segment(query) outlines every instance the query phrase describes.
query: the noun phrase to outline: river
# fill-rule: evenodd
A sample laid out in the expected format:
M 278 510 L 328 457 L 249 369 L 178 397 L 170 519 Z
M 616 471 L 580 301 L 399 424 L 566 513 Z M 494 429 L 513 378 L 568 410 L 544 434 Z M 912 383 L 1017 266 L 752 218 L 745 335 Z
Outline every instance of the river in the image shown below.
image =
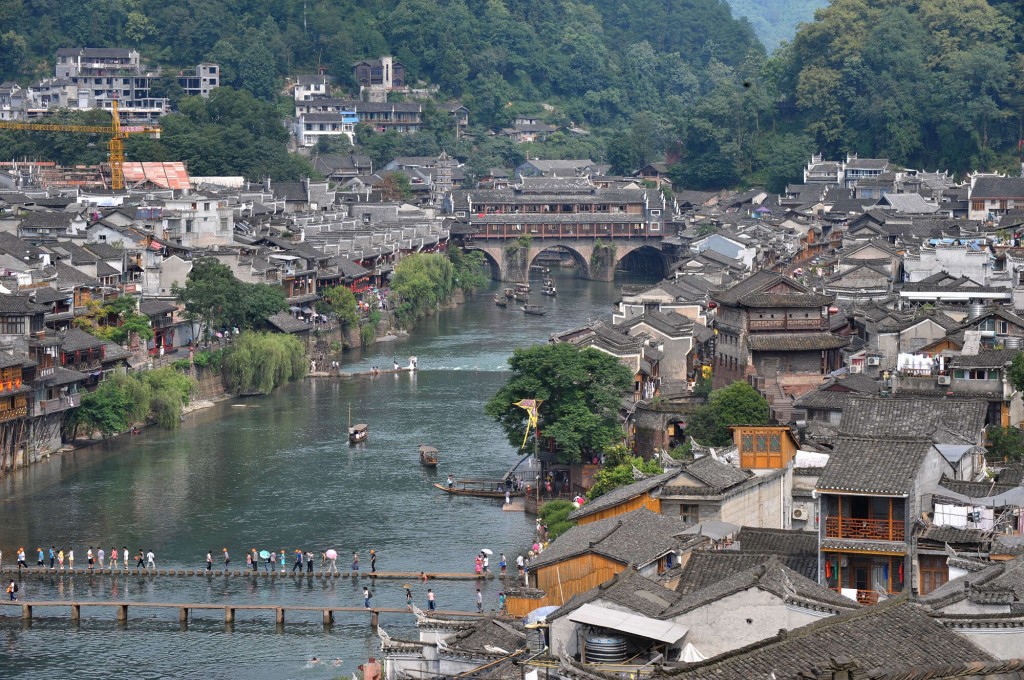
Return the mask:
M 502 551 L 513 561 L 532 540 L 533 520 L 522 513 L 502 511 L 501 502 L 450 497 L 431 487 L 450 472 L 461 477 L 497 477 L 518 460 L 517 452 L 483 411 L 484 402 L 508 379 L 506 360 L 513 348 L 544 342 L 551 333 L 609 316 L 617 284 L 582 281 L 557 271 L 558 298 L 534 297 L 549 308 L 547 316 L 526 316 L 516 308 L 498 309 L 487 294 L 423 320 L 409 336 L 344 355 L 344 372 L 357 372 L 418 356 L 418 372 L 342 379 L 306 379 L 264 398 L 225 402 L 189 416 L 176 433 L 155 429 L 43 462 L 0 480 L 0 546 L 6 578 L 18 546 L 24 545 L 34 565 L 36 545 L 74 547 L 77 566 L 84 566 L 88 547 L 154 550 L 158 568 L 202 568 L 207 549 L 218 559 L 224 546 L 232 553 L 232 568 L 244 569 L 245 549 L 338 549 L 341 570 L 348 571 L 353 551 L 359 551 L 363 571 L 369 570 L 369 549 L 377 550 L 380 571 L 472 572 L 474 555 L 483 547 L 494 550 L 493 570 Z M 317 613 L 289 615 L 285 632 L 276 632 L 272 612 L 240 616 L 227 634 L 221 612 L 195 612 L 187 631 L 178 627 L 176 610 L 133 611 L 126 626 L 117 625 L 113 611 L 83 609 L 80 625 L 39 611 L 30 625 L 21 623 L 19 610 L 0 611 L 0 678 L 109 676 L 147 678 L 345 678 L 377 648 L 365 614 L 342 614 L 332 629 L 324 630 Z M 254 581 L 246 577 L 26 577 L 19 598 L 361 606 L 364 579 Z M 469 610 L 474 606 L 475 582 L 433 581 L 439 608 Z M 373 587 L 375 606 L 405 606 L 401 581 L 380 581 Z M 392 635 L 415 636 L 412 616 L 383 614 L 380 625 Z M 345 440 L 349 406 L 353 420 L 369 424 L 369 441 L 351 448 Z M 422 442 L 438 447 L 441 463 L 435 473 L 418 465 L 417 446 Z M 495 608 L 499 582 L 490 580 L 483 587 L 486 607 Z M 306 667 L 312 657 L 343 660 L 340 667 Z M 415 602 L 425 610 L 427 586 L 414 583 Z

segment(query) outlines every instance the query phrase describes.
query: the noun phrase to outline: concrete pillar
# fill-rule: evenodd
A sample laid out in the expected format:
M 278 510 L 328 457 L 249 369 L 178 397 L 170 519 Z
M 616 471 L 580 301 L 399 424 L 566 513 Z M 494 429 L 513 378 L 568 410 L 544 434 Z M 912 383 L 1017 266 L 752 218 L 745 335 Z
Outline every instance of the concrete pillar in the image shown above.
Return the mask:
M 283 625 L 285 620 L 285 610 L 282 606 L 275 609 L 276 615 L 276 621 L 277 625 Z
M 371 613 L 371 629 L 375 632 L 378 628 L 379 614 L 378 610 L 374 609 Z
M 189 618 L 189 608 L 185 607 L 181 607 L 179 610 L 179 623 L 187 623 Z
M 225 612 L 225 623 L 229 623 L 229 624 L 234 622 L 235 614 L 235 609 L 231 607 L 225 607 L 224 614 Z
M 328 626 L 333 625 L 334 622 L 333 611 L 329 609 L 325 609 L 323 612 L 323 625 Z
M 81 613 L 80 615 L 81 606 L 78 604 L 72 604 L 70 614 L 72 621 L 76 621 L 80 620 Z
M 128 617 L 128 605 L 121 604 L 123 605 L 118 605 L 117 618 L 118 622 L 126 622 Z
M 22 620 L 31 620 L 32 616 L 32 605 L 22 605 Z

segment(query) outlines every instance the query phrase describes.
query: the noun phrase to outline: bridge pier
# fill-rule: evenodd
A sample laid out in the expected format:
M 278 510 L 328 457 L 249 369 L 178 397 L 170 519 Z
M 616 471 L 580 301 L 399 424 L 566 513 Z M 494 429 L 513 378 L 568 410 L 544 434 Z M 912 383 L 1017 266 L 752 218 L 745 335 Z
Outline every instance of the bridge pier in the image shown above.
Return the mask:
M 187 625 L 189 618 L 189 608 L 185 607 L 181 607 L 179 610 L 179 622 Z
M 32 605 L 22 605 L 22 619 L 28 621 L 32 619 Z
M 281 627 L 285 622 L 285 610 L 282 606 L 275 609 L 276 617 L 276 624 Z
M 77 604 L 72 604 L 70 610 L 70 617 L 72 621 L 79 621 L 81 616 L 81 606 Z
M 376 609 L 371 612 L 371 623 L 370 623 L 372 631 L 377 631 L 378 629 L 379 617 L 379 613 Z
M 224 611 L 225 619 L 224 619 L 226 624 L 233 624 L 235 617 L 235 608 L 231 607 L 225 607 Z
M 119 605 L 117 608 L 117 622 L 126 622 L 128 618 L 128 605 Z
M 329 626 L 333 625 L 334 621 L 333 611 L 329 609 L 325 609 L 323 612 L 323 626 Z

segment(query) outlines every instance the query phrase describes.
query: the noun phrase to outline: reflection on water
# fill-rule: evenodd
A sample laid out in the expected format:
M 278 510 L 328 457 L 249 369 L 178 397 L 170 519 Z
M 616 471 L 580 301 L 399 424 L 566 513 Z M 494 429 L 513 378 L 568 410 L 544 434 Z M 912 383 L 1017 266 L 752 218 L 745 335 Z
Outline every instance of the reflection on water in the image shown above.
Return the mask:
M 359 551 L 365 572 L 370 548 L 377 550 L 379 570 L 471 572 L 474 555 L 484 546 L 513 558 L 531 540 L 532 520 L 521 513 L 503 512 L 500 502 L 450 497 L 431 486 L 440 477 L 498 477 L 518 460 L 518 453 L 481 409 L 507 377 L 505 361 L 513 348 L 546 341 L 552 333 L 608 316 L 615 286 L 562 277 L 557 298 L 535 298 L 550 308 L 546 317 L 525 316 L 519 309 L 495 307 L 489 294 L 424 320 L 412 335 L 342 357 L 346 372 L 362 371 L 416 354 L 421 370 L 413 374 L 302 381 L 265 398 L 226 403 L 190 416 L 177 433 L 154 430 L 45 462 L 0 480 L 0 544 L 7 568 L 18 545 L 74 547 L 80 567 L 89 546 L 153 550 L 159 568 L 203 568 L 207 550 L 219 560 L 221 548 L 229 547 L 235 567 L 243 570 L 246 550 L 338 549 L 340 566 L 350 566 L 352 552 Z M 80 677 L 87 673 L 160 677 L 234 678 L 345 677 L 375 649 L 365 614 L 346 615 L 325 632 L 316 613 L 289 615 L 286 636 L 276 633 L 271 611 L 242 617 L 225 636 L 222 613 L 200 611 L 186 631 L 179 629 L 176 609 L 132 612 L 127 627 L 117 626 L 113 613 L 84 609 L 79 627 L 62 618 L 47 619 L 44 609 L 27 628 L 17 617 L 0 618 L 0 675 L 7 677 Z M 361 606 L 363 580 L 77 576 L 27 578 L 19 595 L 24 599 L 123 599 L 131 601 L 266 603 Z M 474 606 L 475 582 L 432 582 L 440 608 L 469 609 Z M 373 587 L 376 606 L 404 606 L 402 581 L 380 582 Z M 354 420 L 369 424 L 369 441 L 352 447 L 345 440 L 349 406 Z M 412 616 L 382 615 L 382 626 L 392 633 L 414 635 Z M 417 447 L 422 442 L 438 447 L 440 464 L 435 472 L 419 465 Z M 304 666 L 311 656 L 345 660 L 341 668 Z M 484 593 L 495 607 L 499 583 L 487 582 Z M 415 600 L 425 606 L 425 586 L 414 583 Z

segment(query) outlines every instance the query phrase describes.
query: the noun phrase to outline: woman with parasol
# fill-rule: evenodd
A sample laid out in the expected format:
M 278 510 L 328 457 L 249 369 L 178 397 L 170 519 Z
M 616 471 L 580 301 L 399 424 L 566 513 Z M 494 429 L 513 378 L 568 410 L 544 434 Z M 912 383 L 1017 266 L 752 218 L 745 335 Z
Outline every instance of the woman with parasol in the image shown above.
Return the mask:
M 271 570 L 271 564 L 270 559 L 271 555 L 269 551 L 265 550 L 261 550 L 259 553 L 259 557 L 264 561 L 265 570 L 268 574 Z
M 336 549 L 331 548 L 326 551 L 325 555 L 330 564 L 328 571 L 328 573 L 339 573 L 336 565 L 336 561 L 338 556 Z

